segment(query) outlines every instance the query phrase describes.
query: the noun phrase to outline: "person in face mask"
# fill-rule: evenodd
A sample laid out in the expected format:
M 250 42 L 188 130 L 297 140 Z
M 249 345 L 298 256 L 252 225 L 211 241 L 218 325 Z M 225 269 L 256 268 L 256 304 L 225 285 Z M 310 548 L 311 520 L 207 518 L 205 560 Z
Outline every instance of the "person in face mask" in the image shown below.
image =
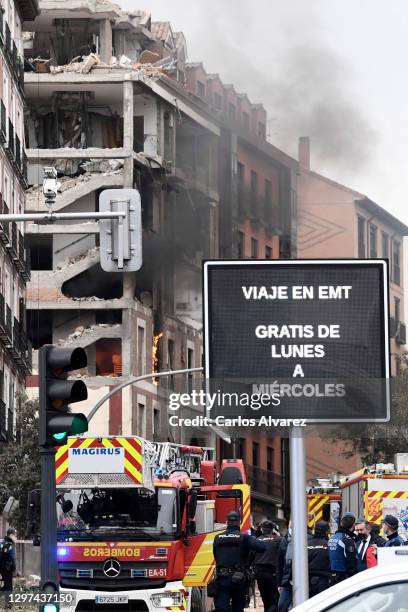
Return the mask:
M 397 518 L 392 515 L 386 515 L 383 520 L 383 531 L 387 538 L 387 542 L 385 543 L 385 547 L 391 547 L 402 546 L 406 544 L 402 537 L 398 533 L 399 523 Z
M 370 531 L 369 527 L 369 523 L 364 519 L 357 519 L 355 526 L 356 542 L 357 557 L 358 571 L 362 571 L 368 568 L 368 558 L 372 549 L 372 543 Z
M 13 591 L 13 575 L 16 569 L 16 559 L 15 544 L 17 539 L 16 534 L 16 530 L 13 528 L 9 528 L 6 535 L 0 545 L 0 572 L 2 577 L 3 583 L 2 591 L 6 594 L 6 608 L 11 608 L 11 603 L 9 600 L 9 596 Z

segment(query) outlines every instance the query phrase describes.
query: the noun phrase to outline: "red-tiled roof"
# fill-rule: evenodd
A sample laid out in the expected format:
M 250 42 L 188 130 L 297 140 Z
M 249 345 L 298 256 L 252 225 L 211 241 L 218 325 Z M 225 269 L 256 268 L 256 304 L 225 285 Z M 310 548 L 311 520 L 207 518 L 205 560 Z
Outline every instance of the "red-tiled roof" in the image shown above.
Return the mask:
M 151 25 L 151 31 L 153 35 L 156 38 L 164 42 L 166 41 L 168 36 L 171 31 L 171 27 L 170 22 L 152 22 Z

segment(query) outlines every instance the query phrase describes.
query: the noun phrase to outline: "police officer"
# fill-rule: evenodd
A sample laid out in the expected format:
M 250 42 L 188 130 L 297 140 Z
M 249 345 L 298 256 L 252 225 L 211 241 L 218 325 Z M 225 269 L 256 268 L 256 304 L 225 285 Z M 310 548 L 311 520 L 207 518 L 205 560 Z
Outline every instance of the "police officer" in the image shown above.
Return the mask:
M 328 544 L 331 569 L 332 574 L 331 581 L 333 583 L 339 582 L 357 573 L 357 558 L 355 538 L 354 534 L 355 516 L 350 513 L 346 513 L 341 520 L 339 529 L 330 539 Z
M 261 525 L 262 534 L 257 538 L 267 546 L 265 552 L 255 554 L 253 564 L 255 576 L 263 603 L 265 612 L 276 612 L 279 598 L 277 579 L 277 564 L 281 538 L 278 534 L 272 521 L 266 520 Z
M 266 550 L 265 544 L 248 534 L 240 534 L 240 513 L 233 511 L 227 515 L 227 530 L 214 538 L 213 551 L 216 566 L 217 586 L 217 593 L 215 597 L 215 611 L 220 612 L 243 612 L 246 604 L 246 596 L 248 585 L 248 578 L 247 574 L 249 555 L 251 551 L 261 553 Z
M 387 540 L 384 547 L 392 547 L 403 546 L 407 543 L 403 539 L 398 533 L 399 523 L 397 518 L 392 515 L 386 515 L 383 521 L 383 533 L 387 536 Z
M 328 540 L 329 526 L 327 522 L 323 521 L 318 521 L 315 526 L 314 534 L 308 537 L 308 557 L 309 579 L 309 596 L 312 597 L 317 594 L 328 588 L 331 571 L 328 547 Z
M 15 545 L 17 537 L 15 528 L 9 528 L 6 535 L 0 545 L 0 569 L 3 582 L 2 592 L 4 592 L 6 599 L 6 609 L 11 608 L 11 603 L 8 598 L 13 591 L 13 575 L 16 569 L 16 558 Z

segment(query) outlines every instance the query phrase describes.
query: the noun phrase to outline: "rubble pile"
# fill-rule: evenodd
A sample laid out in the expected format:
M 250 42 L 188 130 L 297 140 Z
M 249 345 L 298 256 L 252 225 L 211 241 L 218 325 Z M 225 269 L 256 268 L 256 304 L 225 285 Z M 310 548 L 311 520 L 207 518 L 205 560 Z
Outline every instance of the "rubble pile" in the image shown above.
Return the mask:
M 91 54 L 74 58 L 69 64 L 56 66 L 49 63 L 47 69 L 51 74 L 56 74 L 72 72 L 82 74 L 87 74 L 96 68 L 103 69 L 131 69 L 133 74 L 134 78 L 141 80 L 146 79 L 158 79 L 163 76 L 163 73 L 167 66 L 163 65 L 162 61 L 157 62 L 158 66 L 154 63 L 134 62 L 123 54 L 120 58 L 112 57 L 110 64 L 103 62 L 96 53 Z M 35 60 L 31 60 L 33 65 L 42 65 L 39 57 Z
M 58 339 L 58 344 L 65 345 L 74 342 L 81 337 L 85 335 L 88 335 L 97 330 L 105 328 L 116 328 L 121 327 L 119 323 L 114 324 L 101 323 L 97 324 L 84 326 L 82 324 L 74 329 L 76 330 L 63 339 Z

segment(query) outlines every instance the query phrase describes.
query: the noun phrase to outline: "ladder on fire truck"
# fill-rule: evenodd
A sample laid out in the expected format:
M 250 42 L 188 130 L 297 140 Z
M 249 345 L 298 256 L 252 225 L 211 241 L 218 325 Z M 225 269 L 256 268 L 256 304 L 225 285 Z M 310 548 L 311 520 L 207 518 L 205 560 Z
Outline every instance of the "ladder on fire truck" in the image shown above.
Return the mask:
M 200 480 L 200 466 L 202 461 L 214 461 L 215 451 L 212 447 L 204 447 L 185 445 L 168 442 L 154 442 L 143 440 L 144 455 L 150 467 L 154 472 L 156 476 L 164 478 L 174 471 L 186 471 L 192 480 Z

